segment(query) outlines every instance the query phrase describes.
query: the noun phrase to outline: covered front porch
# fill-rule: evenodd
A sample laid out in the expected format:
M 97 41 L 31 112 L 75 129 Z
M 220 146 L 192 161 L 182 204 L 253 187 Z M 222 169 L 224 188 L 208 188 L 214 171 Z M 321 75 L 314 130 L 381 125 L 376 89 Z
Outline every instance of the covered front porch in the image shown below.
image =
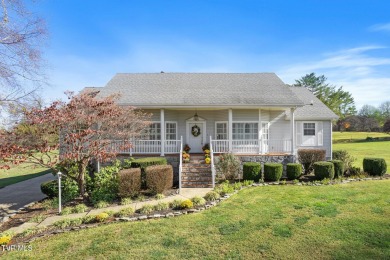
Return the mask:
M 144 111 L 152 113 L 152 123 L 141 137 L 131 140 L 132 147 L 126 150 L 121 150 L 122 140 L 116 140 L 112 142 L 112 149 L 119 150 L 120 154 L 139 155 L 146 155 L 146 154 L 163 156 L 170 154 L 179 154 L 187 144 L 191 149 L 188 153 L 202 153 L 202 147 L 209 143 L 212 153 L 258 154 L 260 155 L 275 154 L 294 154 L 294 108 L 258 108 L 246 109 L 219 108 L 173 109 L 144 109 Z M 287 113 L 292 120 L 286 120 Z

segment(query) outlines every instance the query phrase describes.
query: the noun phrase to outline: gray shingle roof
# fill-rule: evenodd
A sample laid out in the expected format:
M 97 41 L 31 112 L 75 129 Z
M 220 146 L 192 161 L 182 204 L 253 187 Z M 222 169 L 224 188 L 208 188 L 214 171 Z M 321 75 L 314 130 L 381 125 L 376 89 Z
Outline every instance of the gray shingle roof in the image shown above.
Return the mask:
M 179 106 L 181 107 L 190 106 L 280 106 L 285 107 L 298 106 L 302 106 L 303 102 L 274 73 L 118 73 L 110 80 L 105 87 L 101 88 L 99 95 L 106 96 L 115 93 L 122 94 L 118 104 L 127 104 L 139 107 L 160 106 Z
M 293 93 L 295 93 L 305 104 L 305 106 L 297 108 L 295 112 L 295 120 L 329 120 L 336 119 L 339 117 L 324 104 L 314 95 L 307 88 L 303 87 L 290 87 Z M 287 115 L 287 119 L 290 119 L 289 112 Z M 310 105 L 312 100 L 314 105 Z

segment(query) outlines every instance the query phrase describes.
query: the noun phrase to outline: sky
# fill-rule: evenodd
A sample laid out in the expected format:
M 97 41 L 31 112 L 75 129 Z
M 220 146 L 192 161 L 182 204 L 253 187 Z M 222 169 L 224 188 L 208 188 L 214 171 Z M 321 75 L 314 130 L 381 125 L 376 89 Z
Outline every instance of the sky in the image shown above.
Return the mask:
M 329 0 L 325 1 L 307 0 L 292 1 L 286 0 L 259 1 L 239 0 L 195 0 L 125 1 L 113 0 L 109 1 L 93 0 L 39 0 L 32 9 L 46 20 L 49 33 L 47 42 L 44 48 L 48 85 L 44 87 L 42 94 L 47 101 L 63 97 L 66 90 L 78 91 L 87 86 L 104 86 L 116 73 L 159 72 L 219 72 L 236 73 L 275 72 L 286 84 L 292 84 L 304 75 L 314 72 L 318 75 L 325 75 L 330 83 L 352 93 L 358 109 L 365 104 L 376 106 L 390 99 L 390 1 Z

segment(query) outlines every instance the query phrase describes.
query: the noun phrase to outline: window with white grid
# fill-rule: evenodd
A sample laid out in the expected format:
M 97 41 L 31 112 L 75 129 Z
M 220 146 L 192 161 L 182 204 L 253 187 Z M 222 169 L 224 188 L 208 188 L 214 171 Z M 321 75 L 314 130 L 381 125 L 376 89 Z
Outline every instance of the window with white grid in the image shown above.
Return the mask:
M 246 122 L 248 123 L 243 122 L 245 123 L 233 123 L 233 139 L 236 140 L 245 140 L 258 139 L 258 123 L 252 123 Z
M 166 122 L 166 140 L 177 140 L 177 123 L 175 122 Z
M 226 140 L 228 139 L 228 135 L 227 124 L 226 122 L 217 122 L 216 125 L 216 139 L 219 140 Z

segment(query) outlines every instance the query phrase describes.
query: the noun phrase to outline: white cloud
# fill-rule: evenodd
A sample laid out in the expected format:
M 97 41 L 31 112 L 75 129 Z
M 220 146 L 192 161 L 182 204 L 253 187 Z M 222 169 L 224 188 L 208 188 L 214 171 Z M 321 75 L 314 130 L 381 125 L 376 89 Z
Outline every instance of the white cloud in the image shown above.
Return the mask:
M 387 24 L 377 24 L 370 27 L 369 28 L 370 31 L 381 31 L 390 32 L 390 23 L 385 23 Z
M 339 51 L 332 53 L 325 54 L 323 59 L 296 64 L 292 64 L 279 71 L 278 74 L 286 83 L 294 83 L 295 80 L 309 73 L 314 72 L 318 75 L 324 74 L 328 79 L 328 82 L 337 86 L 343 86 L 345 90 L 351 92 L 358 108 L 365 104 L 377 106 L 381 103 L 390 99 L 390 78 L 387 73 L 390 65 L 390 58 L 374 56 L 368 52 L 385 48 L 381 46 L 363 46 L 361 47 L 348 49 Z

